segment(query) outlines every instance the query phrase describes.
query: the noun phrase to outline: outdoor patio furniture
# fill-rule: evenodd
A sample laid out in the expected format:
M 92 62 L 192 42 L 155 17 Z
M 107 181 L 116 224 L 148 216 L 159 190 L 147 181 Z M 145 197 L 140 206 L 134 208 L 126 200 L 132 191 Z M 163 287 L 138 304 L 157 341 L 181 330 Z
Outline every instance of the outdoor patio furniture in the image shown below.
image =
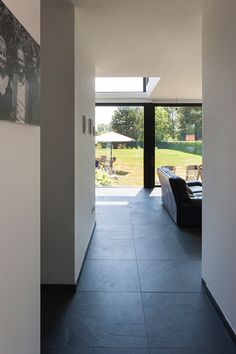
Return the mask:
M 100 168 L 100 159 L 99 158 L 95 158 L 95 168 Z
M 109 173 L 111 174 L 113 171 L 113 163 L 116 161 L 116 157 L 112 157 L 111 159 L 106 156 L 101 156 L 99 160 L 100 160 L 99 164 L 100 168 L 105 170 Z
M 201 164 L 197 166 L 198 170 L 197 177 L 197 181 L 200 177 L 202 181 L 202 164 Z
M 103 142 L 110 143 L 110 167 L 112 171 L 112 165 L 115 160 L 113 161 L 112 153 L 113 143 L 120 142 L 130 142 L 135 140 L 126 136 L 112 131 L 113 132 L 109 132 L 96 136 L 95 141 L 98 142 Z M 101 158 L 103 157 L 102 155 Z
M 196 165 L 187 165 L 186 168 L 186 182 L 189 179 L 195 179 L 195 180 L 197 179 L 198 171 L 198 166 Z

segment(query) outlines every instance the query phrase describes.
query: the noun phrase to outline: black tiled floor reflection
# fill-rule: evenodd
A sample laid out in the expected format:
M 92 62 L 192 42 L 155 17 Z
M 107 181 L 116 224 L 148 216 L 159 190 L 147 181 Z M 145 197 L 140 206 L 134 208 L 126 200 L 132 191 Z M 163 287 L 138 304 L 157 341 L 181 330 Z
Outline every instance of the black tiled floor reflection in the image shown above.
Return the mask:
M 146 324 L 150 347 L 170 347 L 189 348 L 193 347 L 201 349 L 224 349 L 227 354 L 233 347 L 233 343 L 222 326 L 221 322 L 211 305 L 208 299 L 204 293 L 145 293 L 143 296 L 144 309 L 146 317 Z
M 176 349 L 152 349 L 150 350 L 150 354 L 233 354 L 236 352 L 232 351 L 227 351 L 227 352 L 224 350 L 212 349 L 206 350 L 208 349 L 200 349 L 202 348 L 195 349 L 177 348 L 179 349 L 174 348 Z
M 136 292 L 140 290 L 138 273 L 137 264 L 135 260 L 134 261 L 128 260 L 129 261 L 117 260 L 87 260 L 84 265 L 83 272 L 80 279 L 79 287 L 79 291 L 117 291 Z
M 177 228 L 161 204 L 160 189 L 151 190 L 136 188 L 102 188 L 97 190 L 97 224 L 86 259 L 76 294 L 62 293 L 42 293 L 42 354 L 227 354 L 236 353 L 234 346 L 203 290 L 201 284 L 201 230 L 197 228 Z
M 145 328 L 141 296 L 138 292 L 134 293 L 128 292 L 124 293 L 110 292 L 78 292 L 74 297 L 65 319 L 66 327 L 69 333 L 68 342 L 68 346 L 73 346 L 78 348 L 91 347 L 95 348 L 100 347 L 106 348 L 129 347 L 145 348 L 147 345 Z
M 139 272 L 140 278 L 141 288 L 143 292 L 202 292 L 201 281 L 201 266 L 200 262 L 196 262 L 176 261 L 171 260 L 169 261 L 138 261 Z

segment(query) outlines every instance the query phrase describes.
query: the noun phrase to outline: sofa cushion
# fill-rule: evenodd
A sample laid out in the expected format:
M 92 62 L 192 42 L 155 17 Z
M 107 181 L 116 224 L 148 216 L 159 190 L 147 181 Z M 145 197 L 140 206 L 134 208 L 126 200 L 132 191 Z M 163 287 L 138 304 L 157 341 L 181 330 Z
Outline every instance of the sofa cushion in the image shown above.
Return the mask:
M 186 184 L 186 188 L 188 193 L 190 197 L 193 196 L 193 192 L 191 188 L 187 185 Z
M 200 186 L 189 186 L 191 187 L 188 186 L 192 192 L 193 194 L 198 193 L 202 193 L 202 187 Z

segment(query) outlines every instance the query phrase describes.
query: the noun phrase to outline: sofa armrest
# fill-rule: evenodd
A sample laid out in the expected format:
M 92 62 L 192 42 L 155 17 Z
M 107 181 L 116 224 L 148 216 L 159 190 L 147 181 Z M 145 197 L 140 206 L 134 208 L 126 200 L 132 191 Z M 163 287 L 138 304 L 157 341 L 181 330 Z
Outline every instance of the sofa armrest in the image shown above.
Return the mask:
M 197 181 L 186 181 L 186 183 L 189 187 L 194 186 L 202 186 L 202 182 L 195 180 Z

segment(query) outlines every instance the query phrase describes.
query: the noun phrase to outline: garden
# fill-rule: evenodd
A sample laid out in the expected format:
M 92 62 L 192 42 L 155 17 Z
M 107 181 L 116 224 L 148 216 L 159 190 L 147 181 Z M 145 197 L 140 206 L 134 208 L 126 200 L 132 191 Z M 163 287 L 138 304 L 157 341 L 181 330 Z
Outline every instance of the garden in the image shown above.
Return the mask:
M 96 175 L 97 185 L 104 186 L 143 186 L 143 148 L 125 149 L 113 149 L 113 156 L 117 158 L 113 165 L 113 169 L 114 173 L 110 174 L 103 169 L 97 170 Z M 184 178 L 186 174 L 186 165 L 198 165 L 202 163 L 202 156 L 175 150 L 165 149 L 159 149 L 155 148 L 155 168 L 165 165 L 172 165 L 176 167 L 176 174 Z M 96 149 L 96 156 L 102 156 L 106 155 L 109 156 L 110 150 L 105 148 L 103 149 Z
M 186 165 L 198 165 L 202 164 L 202 116 L 201 107 L 155 107 L 155 172 L 157 167 L 169 165 L 175 166 L 177 175 L 186 178 Z M 115 159 L 112 170 L 105 167 L 96 168 L 96 186 L 143 186 L 143 139 L 144 119 L 143 107 L 117 107 L 114 111 L 109 124 L 100 123 L 97 127 L 97 136 L 112 131 L 127 136 L 134 141 L 125 144 L 119 143 L 113 143 L 113 156 Z M 103 156 L 109 157 L 111 144 L 101 143 L 96 144 L 96 158 Z M 156 184 L 159 184 L 158 178 L 156 173 Z

